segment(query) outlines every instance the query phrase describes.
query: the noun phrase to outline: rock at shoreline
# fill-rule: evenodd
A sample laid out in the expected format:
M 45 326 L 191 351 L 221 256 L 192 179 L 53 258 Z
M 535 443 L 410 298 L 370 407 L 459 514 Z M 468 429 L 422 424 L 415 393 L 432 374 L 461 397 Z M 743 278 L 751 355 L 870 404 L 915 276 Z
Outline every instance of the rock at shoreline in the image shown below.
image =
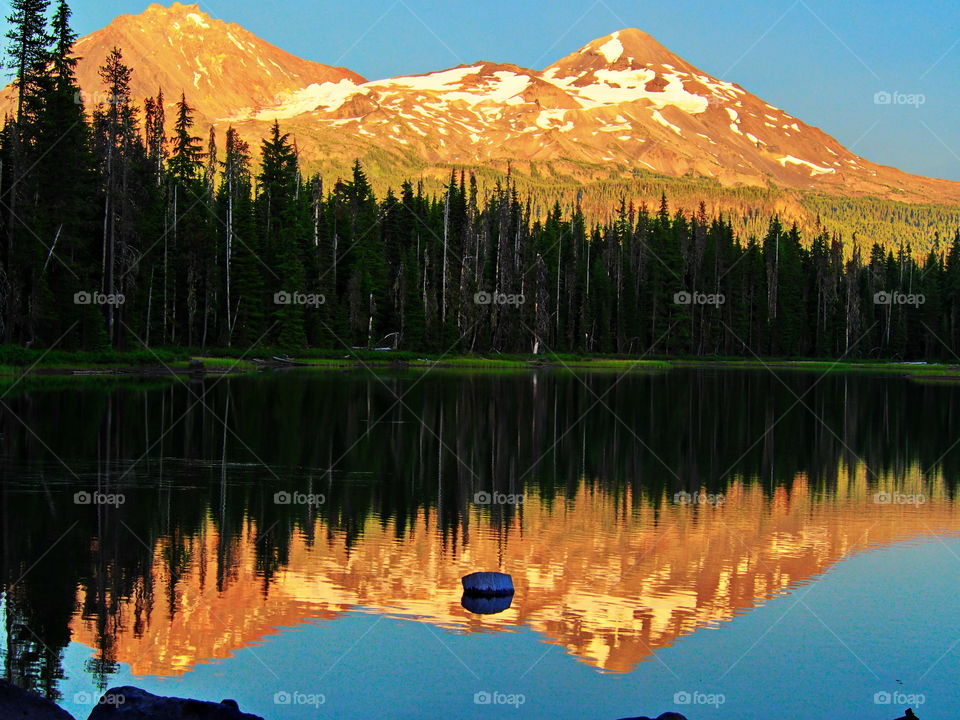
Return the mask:
M 4 720 L 74 720 L 73 716 L 68 713 L 52 702 L 34 693 L 22 689 L 4 681 L 0 681 L 0 717 Z
M 103 697 L 108 701 L 99 703 L 90 715 L 88 720 L 264 720 L 262 717 L 240 711 L 236 702 L 232 700 L 225 700 L 219 703 L 172 697 L 157 696 L 133 686 L 124 686 L 108 690 Z

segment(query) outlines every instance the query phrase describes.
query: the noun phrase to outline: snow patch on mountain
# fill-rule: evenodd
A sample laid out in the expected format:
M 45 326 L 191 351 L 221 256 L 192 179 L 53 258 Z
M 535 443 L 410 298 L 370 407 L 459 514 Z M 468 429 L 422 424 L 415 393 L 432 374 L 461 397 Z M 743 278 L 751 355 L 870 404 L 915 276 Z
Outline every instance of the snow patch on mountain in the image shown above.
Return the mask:
M 593 76 L 598 82 L 580 86 L 575 84 L 583 76 L 556 78 L 556 69 L 552 68 L 541 77 L 547 81 L 574 95 L 585 108 L 598 107 L 647 100 L 658 110 L 671 105 L 691 114 L 697 114 L 705 112 L 709 104 L 708 98 L 690 92 L 685 89 L 682 78 L 677 72 L 663 74 L 666 83 L 662 90 L 647 89 L 651 82 L 657 78 L 657 72 L 646 68 L 622 70 L 601 69 L 594 71 Z
M 660 124 L 672 130 L 678 135 L 682 135 L 682 130 L 680 128 L 663 117 L 659 110 L 653 110 L 652 115 L 654 120 Z
M 730 119 L 729 129 L 734 133 L 742 136 L 743 134 L 739 126 L 739 115 L 737 111 L 729 107 L 724 108 Z
M 475 75 L 482 70 L 482 66 L 474 66 L 470 67 L 462 67 L 424 75 L 400 77 L 368 83 L 368 87 L 384 87 L 389 88 L 400 86 L 405 88 L 424 91 L 441 92 L 451 90 L 453 85 L 463 82 L 463 80 L 471 75 Z
M 610 63 L 616 62 L 624 53 L 624 48 L 619 39 L 619 33 L 614 33 L 611 37 L 611 39 L 597 49 L 600 54 Z
M 787 163 L 806 166 L 810 169 L 811 176 L 814 176 L 826 174 L 831 174 L 837 171 L 833 168 L 829 168 L 817 165 L 809 161 L 787 155 L 787 156 L 779 158 L 778 161 L 783 167 L 786 167 Z
M 329 82 L 320 84 L 313 83 L 306 87 L 277 97 L 275 104 L 258 111 L 246 108 L 227 121 L 235 121 L 251 119 L 269 121 L 287 119 L 318 109 L 328 111 L 336 110 L 348 99 L 356 94 L 364 92 L 363 87 L 357 85 L 348 79 L 343 79 L 336 83 Z
M 535 124 L 539 127 L 545 129 L 550 129 L 555 122 L 563 122 L 567 112 L 566 110 L 542 110 L 538 115 Z
M 197 13 L 190 13 L 186 15 L 187 19 L 196 25 L 202 28 L 209 29 L 210 25 L 206 22 L 203 16 Z
M 448 92 L 444 98 L 450 101 L 463 101 L 470 105 L 487 102 L 515 105 L 526 102 L 520 95 L 530 85 L 531 77 L 507 71 L 498 71 L 493 74 L 497 81 L 487 83 L 475 90 L 465 90 L 454 92 Z

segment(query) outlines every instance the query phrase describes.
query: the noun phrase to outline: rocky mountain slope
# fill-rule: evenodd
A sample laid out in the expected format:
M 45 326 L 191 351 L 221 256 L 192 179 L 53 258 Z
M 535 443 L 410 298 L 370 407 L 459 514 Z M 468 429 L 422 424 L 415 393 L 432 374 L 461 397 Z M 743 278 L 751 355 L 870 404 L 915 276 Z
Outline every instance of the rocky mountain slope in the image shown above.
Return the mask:
M 96 70 L 112 46 L 119 46 L 135 71 L 133 89 L 136 96 L 154 95 L 161 86 L 171 104 L 183 91 L 198 111 L 198 135 L 212 123 L 221 131 L 233 124 L 255 149 L 275 119 L 294 136 L 306 169 L 341 174 L 358 156 L 377 174 L 399 177 L 443 176 L 453 165 L 513 170 L 544 182 L 590 182 L 654 174 L 715 179 L 721 186 L 773 187 L 918 202 L 960 202 L 960 183 L 915 176 L 859 158 L 829 135 L 733 84 L 713 77 L 670 52 L 647 33 L 629 28 L 592 42 L 541 71 L 485 61 L 422 75 L 367 81 L 352 71 L 299 59 L 263 41 L 236 25 L 213 19 L 194 5 L 173 4 L 169 9 L 155 4 L 139 15 L 124 15 L 77 43 L 80 82 L 89 100 L 102 90 Z
M 195 5 L 184 5 L 176 1 L 170 8 L 154 3 L 138 15 L 120 15 L 106 27 L 79 39 L 74 50 L 79 59 L 78 77 L 88 107 L 103 99 L 103 84 L 97 72 L 114 46 L 122 50 L 126 64 L 134 69 L 131 87 L 133 96 L 138 99 L 156 95 L 159 88 L 163 89 L 170 109 L 183 91 L 197 109 L 200 124 L 211 123 L 243 106 L 275 102 L 276 98 L 314 83 L 364 82 L 364 78 L 344 68 L 334 67 L 298 58 L 264 41 L 238 25 L 212 18 Z M 10 110 L 11 89 L 4 90 L 3 112 Z

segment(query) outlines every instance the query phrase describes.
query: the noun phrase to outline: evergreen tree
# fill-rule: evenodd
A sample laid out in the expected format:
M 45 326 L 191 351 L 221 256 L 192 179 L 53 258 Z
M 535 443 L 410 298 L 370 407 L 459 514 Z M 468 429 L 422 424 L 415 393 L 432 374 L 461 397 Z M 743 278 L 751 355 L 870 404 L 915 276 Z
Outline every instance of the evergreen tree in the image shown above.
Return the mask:
M 275 121 L 269 138 L 263 140 L 261 152 L 262 159 L 257 202 L 257 230 L 262 240 L 266 264 L 271 270 L 266 280 L 268 294 L 272 299 L 273 340 L 280 346 L 286 348 L 297 348 L 306 345 L 304 318 L 305 305 L 295 302 L 298 295 L 308 295 L 309 288 L 305 287 L 305 277 L 302 253 L 306 231 L 303 213 L 299 203 L 300 177 L 297 157 L 288 134 L 281 133 L 279 124 Z

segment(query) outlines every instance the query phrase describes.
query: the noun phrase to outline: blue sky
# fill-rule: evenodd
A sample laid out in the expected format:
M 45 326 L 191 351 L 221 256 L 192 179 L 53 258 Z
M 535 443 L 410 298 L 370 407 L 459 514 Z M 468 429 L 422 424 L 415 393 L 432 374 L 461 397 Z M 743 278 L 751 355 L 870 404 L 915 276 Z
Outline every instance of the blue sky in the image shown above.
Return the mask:
M 629 0 L 495 0 L 353 0 L 347 2 L 328 0 L 203 0 L 199 6 L 213 16 L 238 23 L 263 38 L 295 54 L 324 63 L 344 65 L 370 79 L 435 70 L 484 59 L 540 68 L 596 38 L 629 25 L 648 31 L 672 51 L 716 77 L 736 82 L 760 97 L 832 135 L 861 156 L 920 174 L 960 180 L 960 4 L 954 0 L 839 2 L 835 0 L 663 0 L 654 3 Z M 82 35 L 106 24 L 117 14 L 141 12 L 148 0 L 73 0 L 75 26 Z M 883 91 L 923 96 L 924 104 L 875 104 L 874 94 Z

